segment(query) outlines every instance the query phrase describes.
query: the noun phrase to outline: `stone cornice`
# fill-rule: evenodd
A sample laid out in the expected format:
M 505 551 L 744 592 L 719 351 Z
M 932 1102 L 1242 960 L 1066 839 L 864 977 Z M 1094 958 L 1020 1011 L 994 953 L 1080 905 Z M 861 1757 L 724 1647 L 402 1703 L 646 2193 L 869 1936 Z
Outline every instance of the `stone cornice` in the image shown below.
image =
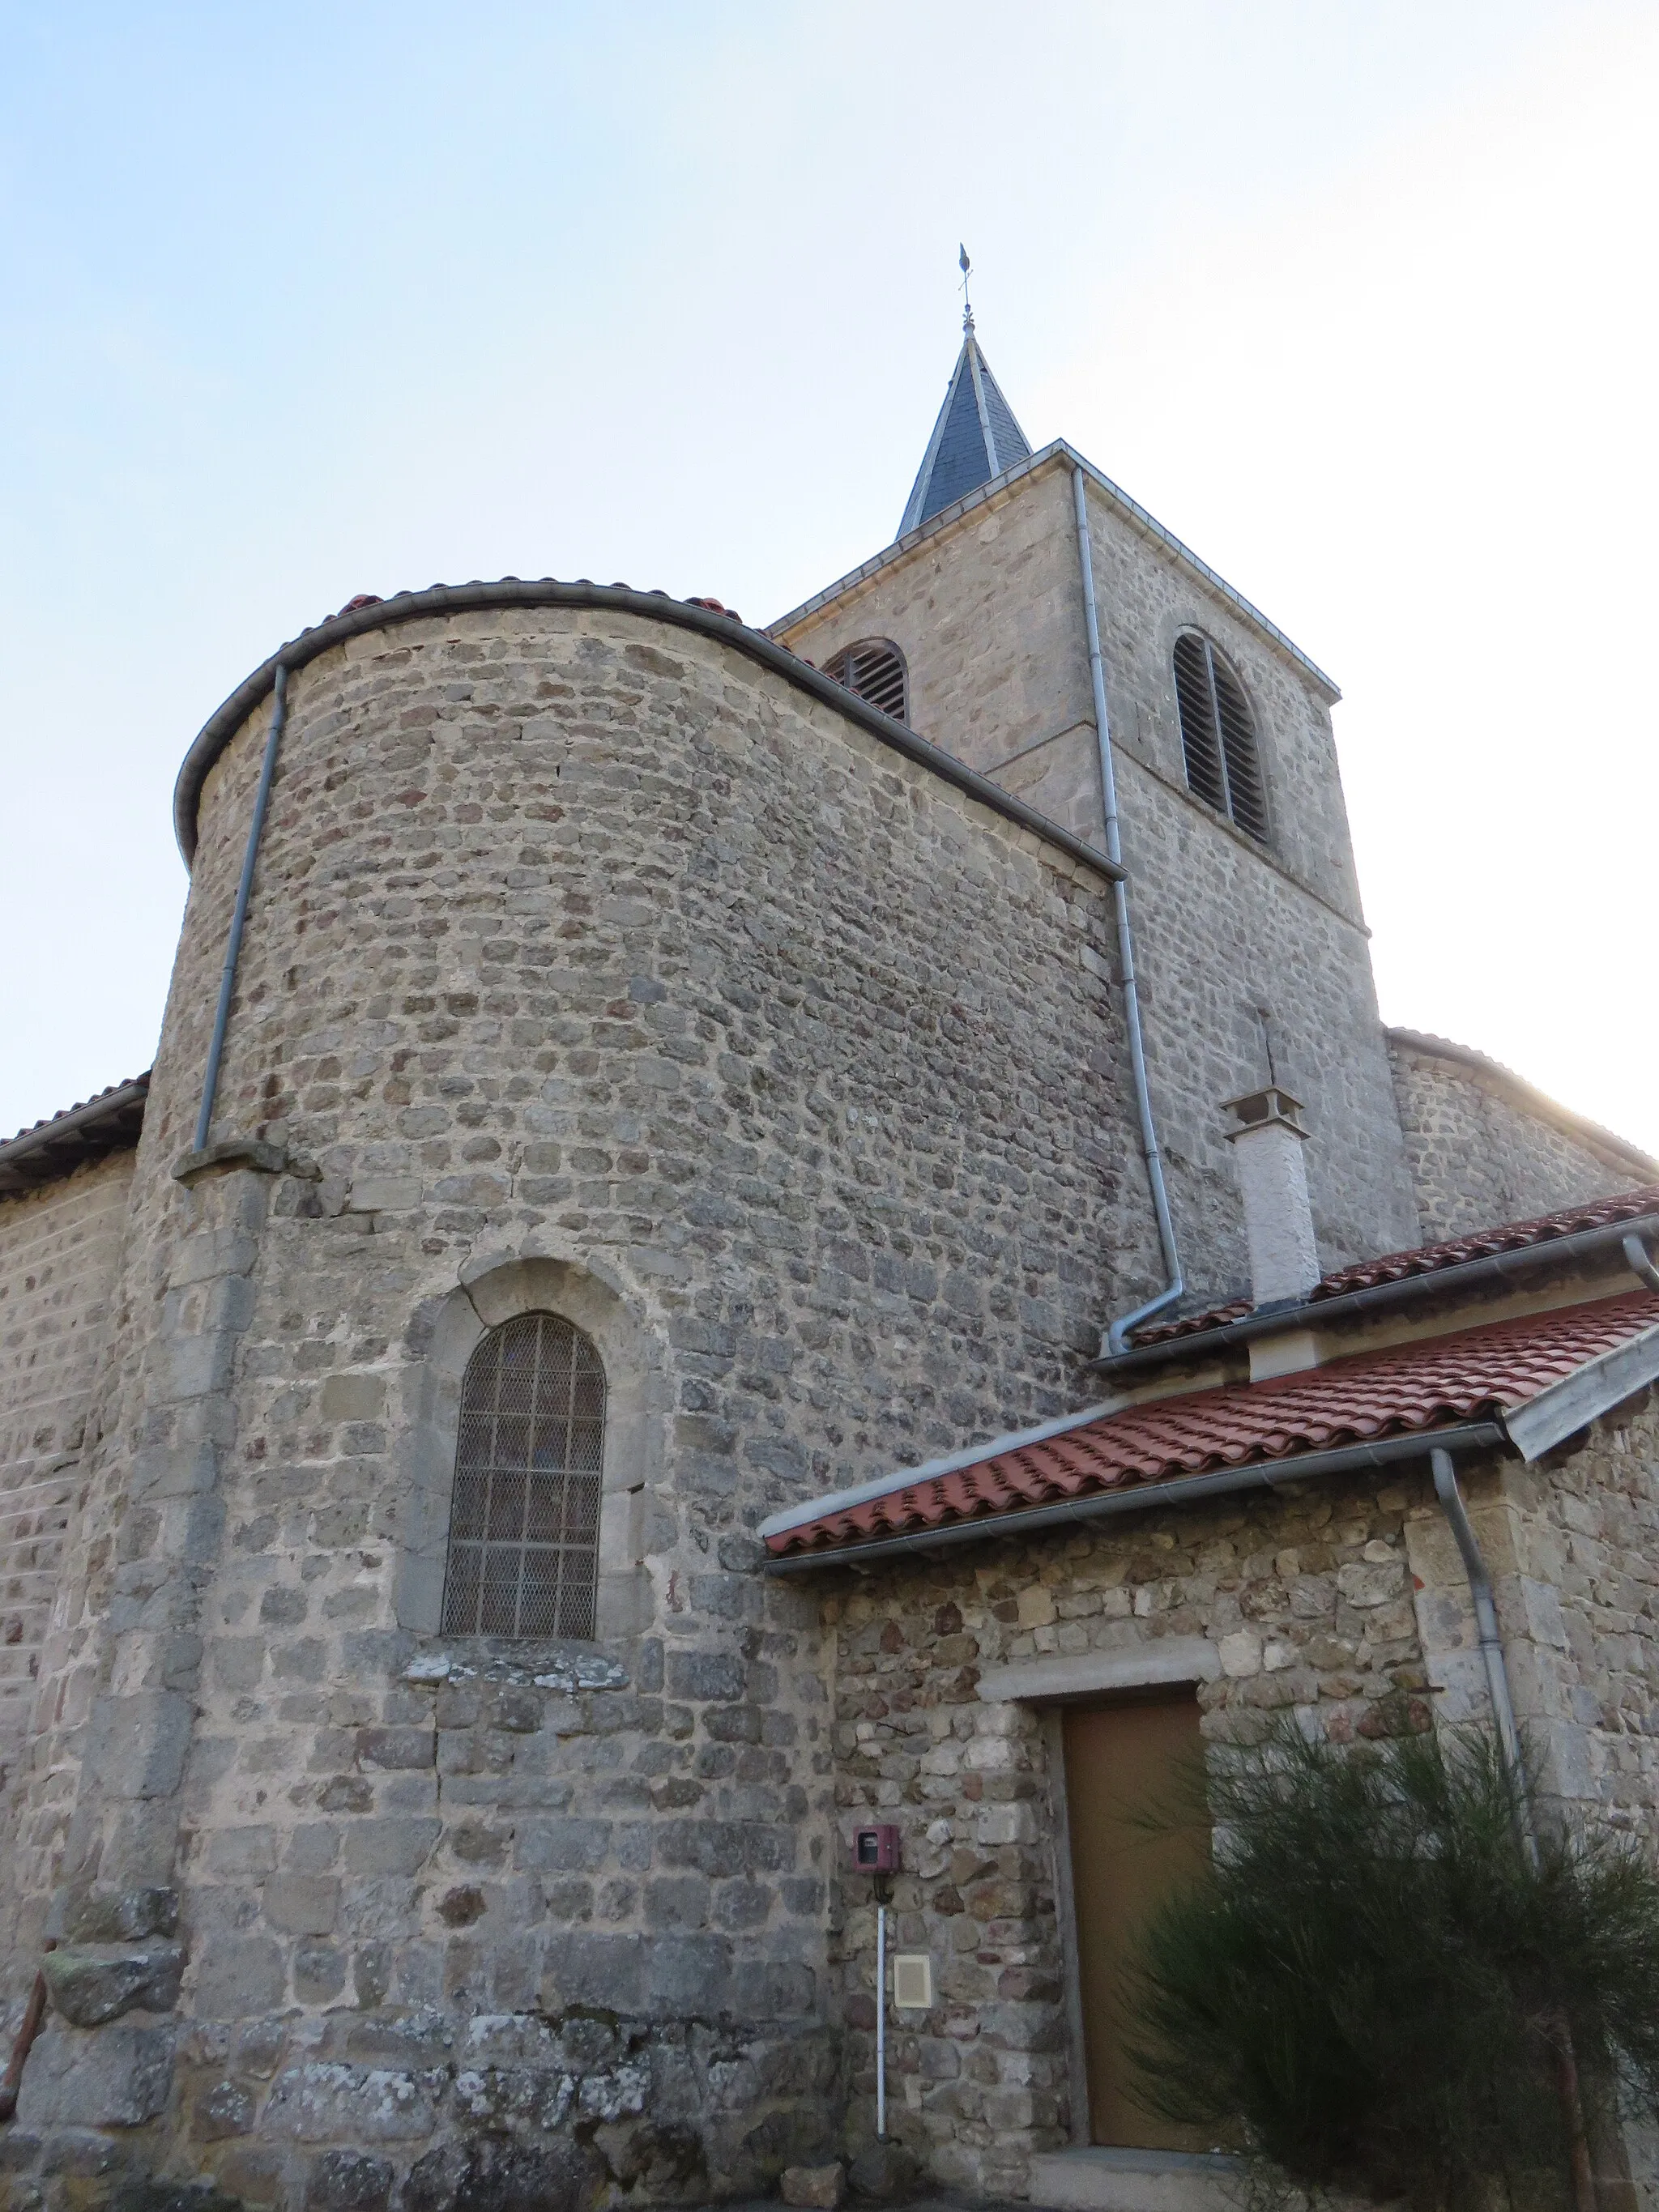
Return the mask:
M 861 727 L 888 746 L 1108 880 L 1120 880 L 1125 872 L 1101 853 L 805 662 L 763 631 L 752 629 L 728 613 L 623 586 L 508 578 L 497 582 L 434 586 L 350 609 L 300 635 L 249 676 L 210 718 L 184 759 L 174 793 L 174 830 L 188 867 L 195 854 L 200 795 L 207 774 L 249 716 L 271 691 L 279 664 L 293 672 L 344 641 L 377 629 L 452 613 L 552 607 L 610 611 L 703 635 L 755 661 Z

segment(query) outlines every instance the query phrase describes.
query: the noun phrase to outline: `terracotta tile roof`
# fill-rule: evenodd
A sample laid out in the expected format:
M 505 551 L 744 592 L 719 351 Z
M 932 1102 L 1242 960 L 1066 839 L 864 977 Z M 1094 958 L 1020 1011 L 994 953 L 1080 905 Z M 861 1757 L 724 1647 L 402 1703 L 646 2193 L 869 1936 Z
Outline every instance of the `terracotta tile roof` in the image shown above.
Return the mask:
M 1412 1276 L 1431 1273 L 1489 1255 L 1544 1243 L 1586 1231 L 1659 1212 L 1659 1184 L 1649 1184 L 1609 1197 L 1582 1202 L 1540 1217 L 1500 1224 L 1460 1237 L 1364 1261 L 1324 1277 L 1308 1296 L 1310 1304 Z M 1207 1330 L 1246 1317 L 1254 1310 L 1249 1298 L 1239 1298 L 1166 1323 L 1155 1323 L 1134 1333 L 1136 1349 Z
M 94 1097 L 26 1128 L 0 1145 L 0 1196 L 9 1195 L 69 1172 L 76 1166 L 137 1140 L 151 1074 L 149 1071 L 111 1086 Z
M 1296 1375 L 1196 1392 L 1133 1407 L 915 1482 L 766 1536 L 776 1555 L 825 1551 L 1081 1498 L 1112 1489 L 1261 1463 L 1503 1414 L 1589 1361 L 1659 1323 L 1659 1296 L 1645 1290 L 1343 1358 Z

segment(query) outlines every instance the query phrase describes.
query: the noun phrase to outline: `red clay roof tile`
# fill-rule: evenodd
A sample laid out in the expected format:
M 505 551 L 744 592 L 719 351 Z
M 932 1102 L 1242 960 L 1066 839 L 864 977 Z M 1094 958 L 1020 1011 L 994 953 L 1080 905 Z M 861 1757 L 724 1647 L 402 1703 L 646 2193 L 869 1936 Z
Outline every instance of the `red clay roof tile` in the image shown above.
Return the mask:
M 1607 1198 L 1585 1201 L 1540 1217 L 1498 1225 L 1460 1237 L 1364 1261 L 1327 1276 L 1308 1294 L 1310 1304 L 1410 1276 L 1431 1273 L 1502 1252 L 1541 1244 L 1568 1236 L 1659 1212 L 1659 1184 L 1649 1184 Z M 1152 1324 L 1133 1334 L 1136 1349 L 1211 1329 L 1247 1317 L 1254 1309 L 1249 1298 L 1240 1298 L 1170 1322 Z
M 1659 1297 L 1645 1290 L 1335 1360 L 1319 1368 L 1257 1382 L 1213 1389 L 1132 1407 L 1042 1440 L 1007 1449 L 766 1537 L 774 1554 L 825 1551 L 1085 1497 L 1115 1488 L 1275 1460 L 1499 1414 L 1659 1322 Z

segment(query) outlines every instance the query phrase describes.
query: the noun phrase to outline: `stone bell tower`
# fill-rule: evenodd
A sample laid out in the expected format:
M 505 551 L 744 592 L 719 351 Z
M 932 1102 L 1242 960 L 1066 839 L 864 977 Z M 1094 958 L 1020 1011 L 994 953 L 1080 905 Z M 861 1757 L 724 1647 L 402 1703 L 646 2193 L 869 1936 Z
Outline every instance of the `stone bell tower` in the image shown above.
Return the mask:
M 771 626 L 792 649 L 901 711 L 913 728 L 1085 840 L 1103 843 L 1103 755 L 1114 762 L 1152 1096 L 1188 1289 L 1229 1295 L 1249 1279 L 1243 1226 L 1219 1101 L 1259 1087 L 1271 1074 L 1262 1058 L 1262 1013 L 1270 1017 L 1284 1082 L 1307 1103 L 1318 1136 L 1306 1163 L 1321 1249 L 1330 1265 L 1416 1241 L 1419 1223 L 1374 987 L 1331 724 L 1337 687 L 1277 626 L 1063 439 L 1034 450 L 991 372 L 969 310 L 957 357 L 895 541 Z M 1108 707 L 1103 731 L 1093 702 L 1083 556 L 1085 532 Z

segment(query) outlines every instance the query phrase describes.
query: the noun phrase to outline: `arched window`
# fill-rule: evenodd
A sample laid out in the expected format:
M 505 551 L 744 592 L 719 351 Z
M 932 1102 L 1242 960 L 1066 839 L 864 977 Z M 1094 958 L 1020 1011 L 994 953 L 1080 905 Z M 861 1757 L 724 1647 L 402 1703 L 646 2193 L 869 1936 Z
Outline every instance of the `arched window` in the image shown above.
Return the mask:
M 823 672 L 848 688 L 869 703 L 901 722 L 908 721 L 907 672 L 903 657 L 890 640 L 870 639 L 856 642 L 835 654 L 824 665 Z
M 1189 630 L 1178 636 L 1173 652 L 1174 672 L 1188 787 L 1257 841 L 1267 842 L 1268 824 L 1260 758 L 1250 712 L 1242 686 L 1206 636 Z
M 590 1638 L 595 1634 L 599 1534 L 606 1390 L 605 1370 L 592 1342 L 565 1319 L 550 1312 L 524 1313 L 489 1331 L 472 1352 L 463 1381 L 442 1615 L 443 1632 Z

